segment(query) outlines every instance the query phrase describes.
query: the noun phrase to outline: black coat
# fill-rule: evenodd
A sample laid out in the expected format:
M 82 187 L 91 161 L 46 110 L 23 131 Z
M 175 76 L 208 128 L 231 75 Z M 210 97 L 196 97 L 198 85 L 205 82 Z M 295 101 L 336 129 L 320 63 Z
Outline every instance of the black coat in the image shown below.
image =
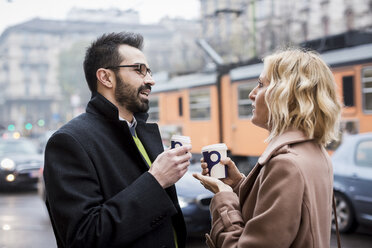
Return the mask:
M 148 171 L 148 167 L 141 155 L 131 135 L 127 123 L 118 119 L 118 109 L 110 102 L 100 94 L 95 94 L 90 101 L 85 113 L 75 118 L 58 130 L 49 140 L 46 148 L 44 173 L 46 192 L 46 203 L 57 241 L 58 247 L 174 247 L 173 227 L 177 234 L 178 247 L 185 247 L 186 232 L 184 220 L 177 199 L 175 187 L 172 186 L 164 190 L 153 176 Z M 146 124 L 147 114 L 135 115 L 138 123 L 136 131 L 152 162 L 164 150 L 157 124 Z

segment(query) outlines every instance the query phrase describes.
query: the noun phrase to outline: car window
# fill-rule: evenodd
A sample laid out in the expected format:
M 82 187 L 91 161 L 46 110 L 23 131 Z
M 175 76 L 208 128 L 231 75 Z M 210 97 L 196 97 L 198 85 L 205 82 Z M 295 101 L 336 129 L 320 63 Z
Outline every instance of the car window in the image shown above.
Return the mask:
M 0 156 L 3 156 L 7 154 L 38 154 L 37 149 L 35 145 L 31 141 L 25 140 L 13 140 L 9 139 L 11 140 L 1 140 L 0 143 Z
M 356 152 L 356 164 L 360 166 L 368 167 L 372 168 L 372 140 L 367 140 L 369 141 L 363 141 L 359 143 Z

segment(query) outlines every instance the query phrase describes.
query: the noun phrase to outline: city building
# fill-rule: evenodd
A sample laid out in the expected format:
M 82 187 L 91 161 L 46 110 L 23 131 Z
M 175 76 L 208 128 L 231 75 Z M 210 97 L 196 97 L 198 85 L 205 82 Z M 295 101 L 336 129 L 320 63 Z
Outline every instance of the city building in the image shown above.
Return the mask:
M 202 57 L 196 55 L 201 52 L 194 42 L 200 34 L 198 22 L 181 20 L 172 23 L 172 20 L 164 20 L 164 24 L 143 25 L 138 22 L 138 13 L 131 11 L 116 11 L 112 9 L 107 10 L 106 17 L 110 15 L 117 15 L 119 19 L 112 22 L 113 18 L 103 18 L 103 11 L 72 9 L 67 20 L 53 20 L 35 19 L 7 28 L 0 36 L 0 94 L 0 125 L 6 128 L 11 124 L 11 129 L 30 133 L 29 129 L 35 132 L 56 128 L 84 110 L 86 104 L 91 96 L 85 81 L 82 64 L 86 48 L 92 40 L 104 33 L 126 31 L 141 33 L 145 38 L 144 51 L 154 72 L 168 71 L 174 74 L 196 70 L 201 67 Z M 185 28 L 188 35 L 182 35 Z
M 201 6 L 201 18 L 203 38 L 224 58 L 225 63 L 235 63 L 239 61 L 247 60 L 253 57 L 261 57 L 265 54 L 270 52 L 276 48 L 291 45 L 295 45 L 305 41 L 312 40 L 356 30 L 372 32 L 372 0 L 351 0 L 347 1 L 343 0 L 200 0 Z

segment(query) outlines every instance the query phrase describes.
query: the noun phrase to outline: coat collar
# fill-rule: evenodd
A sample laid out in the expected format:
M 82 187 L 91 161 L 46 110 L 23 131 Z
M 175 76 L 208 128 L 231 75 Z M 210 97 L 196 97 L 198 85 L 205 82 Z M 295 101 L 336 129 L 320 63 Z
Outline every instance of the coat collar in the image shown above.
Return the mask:
M 310 138 L 306 137 L 304 133 L 303 132 L 296 129 L 289 129 L 282 134 L 276 137 L 272 140 L 270 142 L 264 152 L 260 157 L 257 162 L 262 165 L 266 164 L 267 162 L 275 153 L 277 151 L 284 146 L 290 144 L 299 143 L 304 141 L 311 140 Z
M 98 92 L 93 92 L 92 95 L 91 99 L 88 104 L 86 110 L 86 112 L 102 116 L 103 117 L 108 119 L 113 120 L 119 121 L 119 112 L 117 107 Z M 146 122 L 148 115 L 147 113 L 135 113 L 134 115 L 138 122 Z

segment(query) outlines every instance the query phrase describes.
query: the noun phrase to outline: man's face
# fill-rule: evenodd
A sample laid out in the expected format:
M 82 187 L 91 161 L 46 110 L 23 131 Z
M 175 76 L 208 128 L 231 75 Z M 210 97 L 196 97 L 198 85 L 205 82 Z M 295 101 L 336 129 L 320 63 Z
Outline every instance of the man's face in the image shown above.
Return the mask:
M 147 84 L 142 85 L 138 87 L 135 86 L 122 80 L 119 73 L 115 73 L 116 78 L 115 99 L 119 105 L 125 108 L 132 113 L 143 112 L 147 112 L 149 108 L 149 102 L 147 94 L 149 94 L 151 90 L 151 86 Z
M 134 67 L 121 67 L 115 74 L 116 80 L 115 95 L 115 99 L 118 104 L 126 109 L 132 113 L 143 112 L 147 112 L 149 108 L 149 95 L 151 91 L 151 88 L 155 83 L 151 76 L 147 73 L 143 75 Z M 119 65 L 135 65 L 140 63 L 145 64 L 148 68 L 148 65 L 144 55 L 139 49 L 125 45 L 119 46 L 119 53 L 125 54 L 124 59 Z

